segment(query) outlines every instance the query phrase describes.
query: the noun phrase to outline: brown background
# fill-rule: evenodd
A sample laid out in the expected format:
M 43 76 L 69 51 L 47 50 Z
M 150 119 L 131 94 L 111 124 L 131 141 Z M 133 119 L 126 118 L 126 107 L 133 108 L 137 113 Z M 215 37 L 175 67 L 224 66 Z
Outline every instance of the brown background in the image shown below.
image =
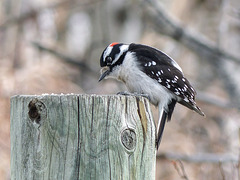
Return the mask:
M 158 154 L 162 156 L 157 159 L 157 179 L 165 180 L 180 179 L 198 179 L 202 180 L 225 179 L 239 179 L 237 167 L 238 162 L 229 161 L 229 155 L 237 160 L 239 152 L 238 132 L 240 121 L 239 105 L 240 89 L 240 63 L 235 61 L 240 61 L 240 0 L 165 0 L 159 1 L 161 9 L 145 1 L 130 0 L 34 0 L 0 0 L 0 179 L 10 179 L 10 97 L 17 94 L 68 93 L 77 93 L 114 94 L 120 91 L 126 90 L 124 85 L 113 80 L 108 80 L 98 83 L 99 71 L 99 59 L 104 47 L 113 42 L 133 42 L 151 45 L 164 51 L 177 61 L 182 68 L 186 76 L 198 92 L 197 102 L 208 117 L 203 118 L 197 114 L 179 105 L 176 108 L 171 122 L 167 124 Z M 158 22 L 164 19 L 162 15 L 174 20 L 174 25 L 181 26 L 183 31 L 190 34 L 211 47 L 222 49 L 223 55 L 217 56 L 212 51 L 205 53 L 204 48 L 181 34 L 171 32 L 172 28 Z M 167 153 L 190 157 L 189 161 L 174 161 L 170 158 L 164 158 Z M 219 163 L 210 163 L 209 153 L 211 157 L 215 154 L 220 155 L 227 162 Z M 158 117 L 157 108 L 152 107 L 152 111 L 156 120 Z M 198 157 L 199 153 L 201 162 L 196 163 L 190 158 Z M 230 53 L 231 57 L 223 56 Z M 157 10 L 164 14 L 157 14 Z

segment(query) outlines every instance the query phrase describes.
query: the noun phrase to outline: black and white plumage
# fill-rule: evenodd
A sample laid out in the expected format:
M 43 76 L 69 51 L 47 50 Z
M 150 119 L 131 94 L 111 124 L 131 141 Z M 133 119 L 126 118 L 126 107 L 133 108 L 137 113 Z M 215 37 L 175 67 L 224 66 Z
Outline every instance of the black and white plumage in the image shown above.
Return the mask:
M 205 115 L 196 104 L 195 99 L 196 92 L 187 79 L 185 78 L 181 68 L 174 60 L 164 53 L 157 49 L 144 45 L 131 43 L 133 44 L 112 43 L 105 48 L 100 59 L 101 73 L 100 81 L 105 78 L 111 77 L 124 82 L 131 93 L 146 94 L 149 98 L 150 102 L 159 108 L 159 120 L 157 128 L 158 129 L 156 143 L 157 148 L 159 147 L 166 120 L 170 121 L 176 102 L 181 104 L 198 113 L 203 116 Z

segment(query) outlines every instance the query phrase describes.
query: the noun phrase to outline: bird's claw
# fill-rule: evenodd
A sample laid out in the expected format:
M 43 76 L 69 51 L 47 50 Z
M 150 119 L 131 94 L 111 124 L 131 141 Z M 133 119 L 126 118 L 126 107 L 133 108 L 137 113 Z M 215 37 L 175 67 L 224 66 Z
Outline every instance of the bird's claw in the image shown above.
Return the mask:
M 125 91 L 123 92 L 118 92 L 117 95 L 121 95 L 130 96 L 141 96 L 147 98 L 149 101 L 150 99 L 150 98 L 148 94 L 136 93 L 137 92 L 132 93 Z
M 118 92 L 117 95 L 121 95 L 130 96 L 134 94 L 132 93 L 130 93 L 126 91 L 122 92 Z

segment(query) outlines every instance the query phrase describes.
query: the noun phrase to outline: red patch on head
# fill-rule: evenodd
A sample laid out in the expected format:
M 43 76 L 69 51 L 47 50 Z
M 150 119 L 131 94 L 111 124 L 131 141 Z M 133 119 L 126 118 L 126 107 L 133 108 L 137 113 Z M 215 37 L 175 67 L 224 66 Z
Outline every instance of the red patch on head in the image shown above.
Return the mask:
M 120 44 L 116 42 L 111 43 L 109 46 L 112 47 L 115 45 Z

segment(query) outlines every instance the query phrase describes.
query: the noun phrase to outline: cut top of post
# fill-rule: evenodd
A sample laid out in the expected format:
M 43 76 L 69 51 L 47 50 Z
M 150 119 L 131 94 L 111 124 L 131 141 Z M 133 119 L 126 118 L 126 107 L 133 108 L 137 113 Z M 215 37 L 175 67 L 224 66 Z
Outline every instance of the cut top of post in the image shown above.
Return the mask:
M 155 162 L 156 158 L 155 141 L 155 128 L 148 100 L 142 97 L 113 95 L 109 96 L 93 95 L 53 95 L 31 96 L 15 96 L 11 98 L 11 175 L 12 179 L 49 179 L 148 179 L 155 179 Z

